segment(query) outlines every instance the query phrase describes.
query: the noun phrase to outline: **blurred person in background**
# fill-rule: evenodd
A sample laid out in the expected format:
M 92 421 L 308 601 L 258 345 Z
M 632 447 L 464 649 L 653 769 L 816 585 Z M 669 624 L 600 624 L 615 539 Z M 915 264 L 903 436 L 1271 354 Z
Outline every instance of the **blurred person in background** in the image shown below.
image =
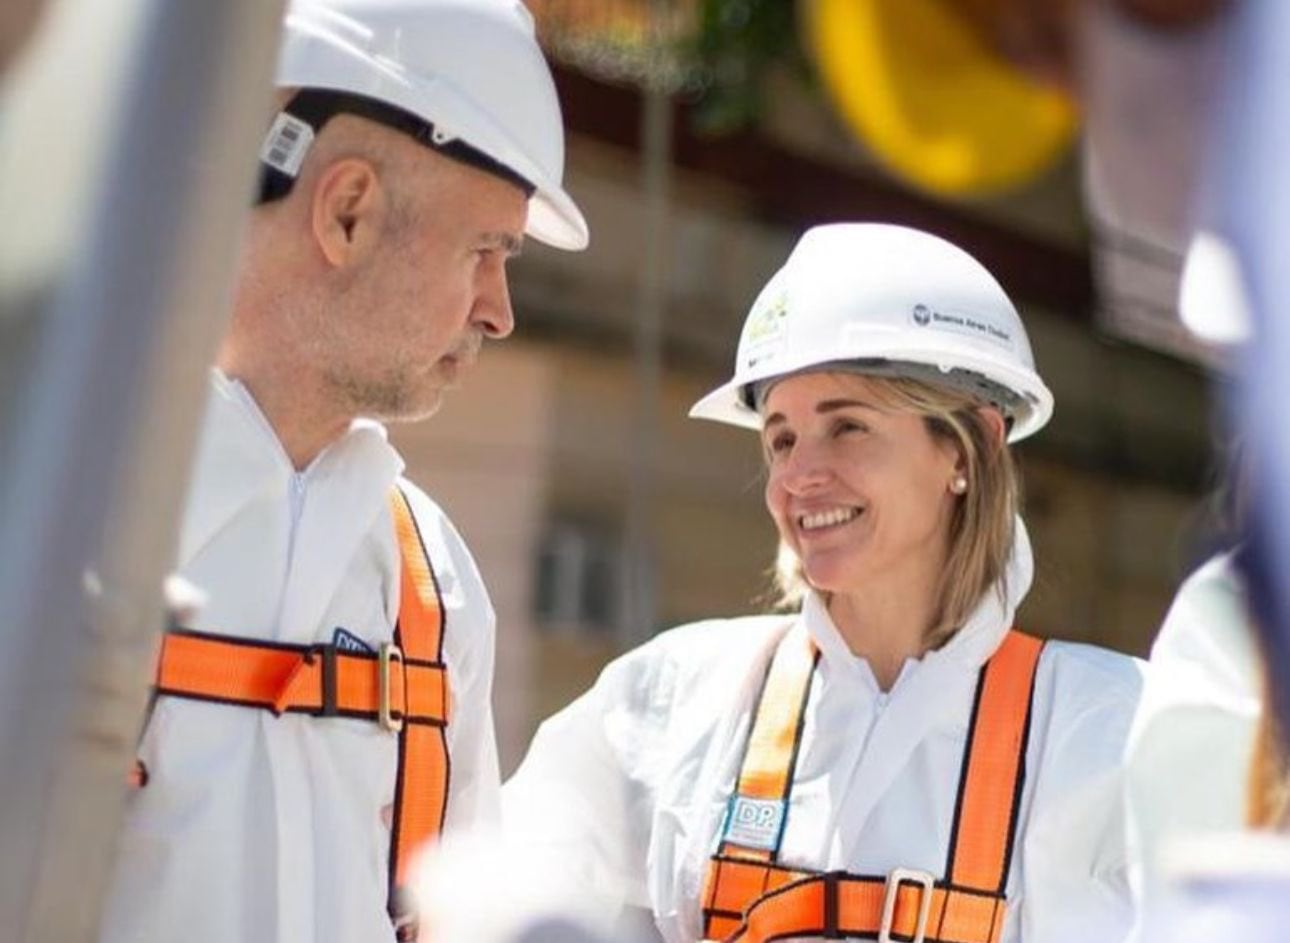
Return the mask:
M 1235 831 L 1247 825 L 1269 827 L 1285 819 L 1284 767 L 1270 712 L 1263 711 L 1263 666 L 1237 558 L 1241 550 L 1241 530 L 1249 514 L 1244 451 L 1234 446 L 1216 497 L 1216 534 L 1226 545 L 1203 562 L 1181 585 L 1153 643 L 1143 691 L 1126 754 L 1129 840 L 1134 864 L 1134 884 L 1146 910 L 1153 905 L 1169 844 L 1181 838 Z
M 487 340 L 506 338 L 514 328 L 505 267 L 527 235 L 567 250 L 586 245 L 586 222 L 561 185 L 564 145 L 559 103 L 528 12 L 515 0 L 298 0 L 288 11 L 278 69 L 279 107 L 263 145 L 261 194 L 247 226 L 229 331 L 219 353 L 181 532 L 178 573 L 204 591 L 209 601 L 189 623 L 167 633 L 160 653 L 154 702 L 143 736 L 101 936 L 108 943 L 192 941 L 364 941 L 416 939 L 417 921 L 404 891 L 413 854 L 438 834 L 496 816 L 499 782 L 490 700 L 494 650 L 494 612 L 469 551 L 445 515 L 428 496 L 400 476 L 403 465 L 379 422 L 419 420 L 432 414 Z
M 504 824 L 512 839 L 545 868 L 558 868 L 609 912 L 624 905 L 647 908 L 666 941 L 862 938 L 1027 943 L 1107 943 L 1125 938 L 1133 920 L 1123 836 L 1120 761 L 1141 683 L 1133 660 L 1089 646 L 1039 640 L 1012 630 L 1014 612 L 1030 586 L 1033 566 L 1009 444 L 1037 432 L 1050 417 L 1053 398 L 1036 372 L 1023 323 L 997 281 L 969 255 L 933 235 L 890 225 L 844 224 L 810 229 L 755 301 L 742 331 L 733 379 L 698 402 L 690 414 L 758 431 L 766 460 L 765 501 L 781 537 L 781 586 L 792 613 L 700 622 L 669 631 L 611 664 L 590 691 L 542 725 L 522 766 L 503 790 Z

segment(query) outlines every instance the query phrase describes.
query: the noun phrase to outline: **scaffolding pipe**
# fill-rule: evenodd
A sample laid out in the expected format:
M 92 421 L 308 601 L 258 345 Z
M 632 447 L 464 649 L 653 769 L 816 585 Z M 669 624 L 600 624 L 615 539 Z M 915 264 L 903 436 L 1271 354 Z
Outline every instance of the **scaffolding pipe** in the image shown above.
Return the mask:
M 643 105 L 641 123 L 641 182 L 644 206 L 643 249 L 640 265 L 635 324 L 636 378 L 636 419 L 629 478 L 626 537 L 628 561 L 624 642 L 633 646 L 658 630 L 657 534 L 653 524 L 660 439 L 659 423 L 662 388 L 662 349 L 667 297 L 667 245 L 672 180 L 673 104 L 664 69 L 667 47 L 663 38 L 668 9 L 665 0 L 654 0 L 651 9 L 652 36 L 649 45 L 654 63 L 642 86 Z

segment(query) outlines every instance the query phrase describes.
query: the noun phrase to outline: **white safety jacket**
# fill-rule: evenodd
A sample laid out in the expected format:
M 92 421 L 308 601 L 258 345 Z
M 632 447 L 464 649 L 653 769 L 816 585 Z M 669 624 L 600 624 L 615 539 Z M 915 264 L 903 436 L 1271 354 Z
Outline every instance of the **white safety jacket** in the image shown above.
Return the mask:
M 161 696 L 138 752 L 149 773 L 149 783 L 129 798 L 117 869 L 101 926 L 103 943 L 352 943 L 395 939 L 387 908 L 388 825 L 382 812 L 394 799 L 397 739 L 369 721 L 290 714 Z M 210 596 L 191 629 L 291 643 L 332 642 L 339 628 L 374 648 L 391 638 L 399 604 L 399 553 L 387 499 L 404 465 L 379 424 L 359 421 L 299 474 L 244 386 L 216 372 L 181 532 L 178 572 Z M 490 702 L 495 616 L 474 562 L 452 524 L 425 494 L 403 481 L 440 585 L 445 616 L 445 654 L 452 694 L 448 739 L 451 773 L 446 829 L 496 817 L 499 778 Z
M 1032 578 L 1032 557 L 1021 521 L 1002 593 L 989 592 L 962 630 L 942 649 L 908 661 L 889 692 L 879 690 L 867 661 L 850 653 L 818 596 L 809 596 L 799 617 L 756 617 L 700 622 L 669 631 L 611 664 L 590 691 L 542 725 L 523 765 L 503 789 L 503 822 L 510 837 L 610 909 L 624 905 L 649 908 L 663 937 L 671 943 L 701 939 L 701 888 L 737 773 L 759 684 L 772 651 L 792 618 L 801 618 L 822 654 L 809 701 L 779 862 L 788 867 L 883 875 L 900 866 L 943 874 L 978 671 L 1000 643 Z M 1124 849 L 1120 762 L 1141 683 L 1139 664 L 1127 657 L 1080 644 L 1049 642 L 1038 665 L 1017 840 L 1008 882 L 1010 906 L 1002 938 L 1007 943 L 1117 943 L 1133 923 Z

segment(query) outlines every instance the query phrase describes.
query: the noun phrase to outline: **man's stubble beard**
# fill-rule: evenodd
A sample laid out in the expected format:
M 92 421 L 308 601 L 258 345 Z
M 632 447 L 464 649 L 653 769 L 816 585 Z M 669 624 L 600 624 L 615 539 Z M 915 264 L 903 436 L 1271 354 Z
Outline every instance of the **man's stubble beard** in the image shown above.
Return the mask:
M 416 422 L 429 418 L 439 410 L 443 399 L 443 389 L 431 387 L 423 391 L 417 391 L 415 380 L 408 369 L 400 368 L 381 378 L 367 378 L 330 371 L 324 376 L 327 385 L 346 411 L 352 415 L 373 419 L 387 423 L 405 423 Z

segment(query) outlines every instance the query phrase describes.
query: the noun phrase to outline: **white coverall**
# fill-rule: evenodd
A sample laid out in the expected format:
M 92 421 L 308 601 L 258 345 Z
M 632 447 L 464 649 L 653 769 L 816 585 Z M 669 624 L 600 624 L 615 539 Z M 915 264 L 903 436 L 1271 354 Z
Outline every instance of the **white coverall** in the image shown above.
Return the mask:
M 386 903 L 389 829 L 381 813 L 394 799 L 397 739 L 369 721 L 297 715 L 161 696 L 139 748 L 151 779 L 129 801 L 114 884 L 104 912 L 103 943 L 262 943 L 343 943 L 394 940 Z M 293 643 L 332 642 L 339 627 L 373 647 L 391 639 L 399 605 L 399 552 L 387 500 L 404 464 L 377 423 L 360 421 L 298 474 L 246 388 L 216 372 L 181 532 L 178 572 L 210 595 L 191 629 Z M 496 817 L 499 783 L 490 696 L 494 651 L 494 613 L 474 562 L 449 520 L 426 495 L 402 480 L 432 560 L 445 605 L 445 655 L 453 697 L 447 734 L 451 760 L 447 829 Z
M 507 833 L 546 867 L 562 867 L 609 911 L 623 905 L 649 908 L 664 939 L 673 943 L 701 938 L 700 891 L 737 772 L 757 689 L 774 647 L 792 616 L 707 620 L 667 632 L 609 665 L 591 691 L 543 724 L 522 767 L 503 789 L 503 820 Z M 942 649 L 908 661 L 889 692 L 880 691 L 866 660 L 851 655 L 818 596 L 809 596 L 800 617 L 823 654 L 809 700 L 781 855 L 785 866 L 883 875 L 900 866 L 943 874 L 978 670 L 1000 642 L 1031 580 L 1033 558 L 1020 520 L 1003 594 L 989 592 L 963 629 Z M 1007 943 L 1115 943 L 1126 936 L 1133 920 L 1123 840 L 1121 758 L 1141 683 L 1139 664 L 1127 657 L 1083 645 L 1049 642 L 1038 666 L 1018 840 L 1008 883 L 1009 911 L 1002 939 Z

